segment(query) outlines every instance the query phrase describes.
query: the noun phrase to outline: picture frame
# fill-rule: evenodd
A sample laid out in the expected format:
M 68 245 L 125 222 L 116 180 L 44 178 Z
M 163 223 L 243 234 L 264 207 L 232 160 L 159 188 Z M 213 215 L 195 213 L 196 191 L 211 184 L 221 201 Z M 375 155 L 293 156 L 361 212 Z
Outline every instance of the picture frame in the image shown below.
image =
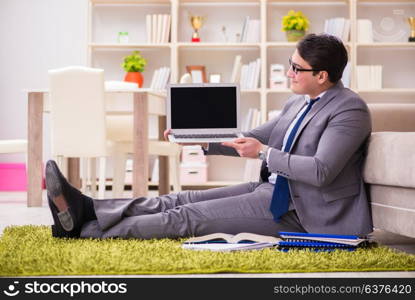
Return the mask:
M 221 81 L 221 74 L 210 74 L 209 78 L 209 82 L 212 83 L 220 83 Z
M 192 82 L 195 83 L 207 83 L 206 70 L 205 66 L 201 65 L 190 65 L 185 67 L 188 73 L 192 76 Z

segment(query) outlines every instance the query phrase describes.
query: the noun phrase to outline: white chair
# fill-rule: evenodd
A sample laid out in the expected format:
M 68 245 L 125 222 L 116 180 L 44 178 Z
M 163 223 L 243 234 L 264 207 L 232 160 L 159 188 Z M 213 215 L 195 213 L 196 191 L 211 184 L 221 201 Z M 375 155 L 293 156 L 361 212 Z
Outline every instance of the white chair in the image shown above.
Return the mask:
M 132 152 L 132 117 L 120 116 L 115 119 L 123 121 L 117 123 L 111 122 L 111 118 L 107 118 L 105 114 L 104 81 L 104 70 L 84 67 L 68 67 L 49 71 L 50 87 L 51 129 L 52 154 L 56 157 L 70 157 L 89 158 L 82 169 L 83 189 L 85 189 L 87 181 L 91 181 L 92 193 L 94 194 L 95 171 L 94 162 L 91 158 L 100 158 L 99 193 L 98 198 L 104 198 L 106 158 L 110 156 L 114 158 L 114 171 L 113 196 L 118 197 L 122 196 L 125 172 L 125 162 L 127 154 Z M 127 138 L 122 134 L 127 132 Z
M 114 145 L 111 141 L 107 140 L 105 116 L 104 87 L 104 70 L 84 67 L 68 67 L 49 71 L 50 95 L 51 125 L 51 138 L 52 154 L 57 160 L 59 165 L 62 166 L 62 158 L 72 157 L 87 158 L 100 158 L 99 193 L 99 198 L 103 198 L 105 190 L 105 171 L 106 157 L 114 153 Z M 83 185 L 83 190 L 85 190 L 87 178 L 86 174 L 81 174 Z M 91 182 L 95 182 L 95 168 L 91 168 Z M 92 194 L 96 193 L 93 189 Z

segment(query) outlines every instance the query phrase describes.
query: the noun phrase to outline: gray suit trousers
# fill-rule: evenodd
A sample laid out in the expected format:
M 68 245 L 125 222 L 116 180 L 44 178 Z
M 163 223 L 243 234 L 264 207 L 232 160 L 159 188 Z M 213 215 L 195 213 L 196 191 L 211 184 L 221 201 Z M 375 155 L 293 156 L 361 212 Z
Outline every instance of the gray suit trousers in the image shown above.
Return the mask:
M 269 209 L 274 186 L 268 183 L 251 182 L 238 185 L 199 191 L 185 191 L 152 198 L 119 199 L 93 200 L 97 220 L 90 221 L 84 224 L 81 233 L 81 237 L 104 238 L 114 237 L 147 239 L 158 238 L 173 238 L 197 236 L 218 232 L 233 234 L 241 232 L 250 232 L 260 234 L 277 236 L 279 231 L 288 231 L 305 232 L 294 211 L 288 212 L 279 223 L 275 222 Z

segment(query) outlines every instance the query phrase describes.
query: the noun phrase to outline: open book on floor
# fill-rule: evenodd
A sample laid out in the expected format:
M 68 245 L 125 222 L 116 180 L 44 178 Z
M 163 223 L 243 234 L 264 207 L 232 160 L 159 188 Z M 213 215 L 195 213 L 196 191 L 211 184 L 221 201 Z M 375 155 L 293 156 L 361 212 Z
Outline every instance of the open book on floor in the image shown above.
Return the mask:
M 223 251 L 251 250 L 258 249 L 273 247 L 277 246 L 281 239 L 272 236 L 268 236 L 251 233 L 241 233 L 234 235 L 222 233 L 215 233 L 212 234 L 196 237 L 191 238 L 185 241 L 182 246 L 185 249 L 200 250 Z
M 223 251 L 249 250 L 273 247 L 277 247 L 278 250 L 287 251 L 291 249 L 309 249 L 316 252 L 325 251 L 333 251 L 337 249 L 352 251 L 361 247 L 367 246 L 370 242 L 368 238 L 351 235 L 342 235 L 310 233 L 284 232 L 278 232 L 281 239 L 273 236 L 268 236 L 251 233 L 241 233 L 234 235 L 222 233 L 217 233 L 191 238 L 185 241 L 182 246 L 185 249 L 200 250 Z

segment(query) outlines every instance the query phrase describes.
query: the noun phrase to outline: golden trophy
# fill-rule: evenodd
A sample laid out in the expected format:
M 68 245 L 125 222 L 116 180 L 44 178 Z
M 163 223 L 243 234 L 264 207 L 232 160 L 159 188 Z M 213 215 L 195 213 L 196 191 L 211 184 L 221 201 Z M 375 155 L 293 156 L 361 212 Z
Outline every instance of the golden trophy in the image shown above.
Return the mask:
M 190 15 L 190 22 L 194 30 L 191 41 L 194 42 L 200 42 L 199 30 L 203 25 L 204 20 L 205 22 L 205 17 L 201 16 L 194 16 Z
M 411 30 L 410 37 L 408 39 L 409 42 L 415 42 L 415 17 L 409 17 L 408 20 L 408 22 L 410 26 Z

